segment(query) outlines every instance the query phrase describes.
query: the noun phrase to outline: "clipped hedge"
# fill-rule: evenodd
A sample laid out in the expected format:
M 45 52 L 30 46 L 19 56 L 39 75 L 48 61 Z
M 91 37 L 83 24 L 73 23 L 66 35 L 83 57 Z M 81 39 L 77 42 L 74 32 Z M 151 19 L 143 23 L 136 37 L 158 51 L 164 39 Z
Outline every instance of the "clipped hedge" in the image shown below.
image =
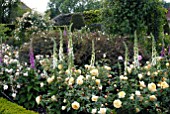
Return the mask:
M 0 114 L 38 114 L 38 113 L 31 111 L 27 110 L 21 106 L 18 106 L 17 104 L 9 102 L 9 101 L 3 98 L 0 98 Z

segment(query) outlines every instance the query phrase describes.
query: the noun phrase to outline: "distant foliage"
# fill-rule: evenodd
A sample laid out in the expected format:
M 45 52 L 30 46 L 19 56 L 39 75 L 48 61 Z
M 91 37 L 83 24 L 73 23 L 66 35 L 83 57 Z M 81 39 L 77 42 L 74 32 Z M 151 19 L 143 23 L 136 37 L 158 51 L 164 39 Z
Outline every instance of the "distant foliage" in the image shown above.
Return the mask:
M 107 33 L 114 34 L 123 35 L 121 36 L 129 35 L 133 34 L 135 30 L 136 30 L 138 34 L 145 33 L 153 33 L 154 37 L 157 39 L 159 38 L 161 33 L 163 30 L 163 26 L 165 19 L 165 11 L 166 11 L 163 7 L 163 3 L 158 0 L 134 0 L 116 0 L 112 1 L 108 0 L 105 0 L 104 5 L 104 7 L 102 15 L 103 23 L 105 26 L 105 30 Z

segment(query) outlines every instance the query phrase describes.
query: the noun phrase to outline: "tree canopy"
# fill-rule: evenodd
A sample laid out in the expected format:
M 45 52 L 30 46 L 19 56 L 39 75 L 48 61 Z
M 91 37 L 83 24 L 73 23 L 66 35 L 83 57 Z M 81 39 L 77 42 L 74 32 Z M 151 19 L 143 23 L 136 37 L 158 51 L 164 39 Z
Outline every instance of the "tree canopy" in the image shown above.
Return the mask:
M 55 17 L 55 16 L 60 14 L 63 13 L 79 12 L 82 12 L 88 10 L 92 10 L 101 8 L 101 4 L 99 0 L 50 0 L 50 2 L 48 4 L 49 9 L 46 12 L 47 14 L 48 12 L 51 18 Z

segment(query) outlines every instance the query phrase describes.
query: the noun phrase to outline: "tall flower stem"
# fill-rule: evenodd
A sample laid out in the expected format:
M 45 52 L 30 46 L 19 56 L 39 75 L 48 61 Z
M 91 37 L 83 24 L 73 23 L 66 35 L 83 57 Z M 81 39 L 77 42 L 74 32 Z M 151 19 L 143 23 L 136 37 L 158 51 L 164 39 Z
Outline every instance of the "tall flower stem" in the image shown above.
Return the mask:
M 94 42 L 94 38 L 92 41 L 92 49 L 91 62 L 90 66 L 94 66 L 95 60 L 95 51 Z
M 71 31 L 72 23 L 69 28 L 68 35 L 69 33 L 68 39 L 69 37 L 68 46 L 68 67 L 69 75 L 71 78 L 72 74 L 72 69 L 74 66 L 74 56 L 73 49 L 72 36 L 72 32 Z
M 59 29 L 60 33 L 60 41 L 59 54 L 59 61 L 62 62 L 63 62 L 64 58 L 63 49 L 63 36 L 62 31 L 63 30 Z M 66 35 L 66 33 L 63 34 Z M 66 32 L 65 29 L 64 31 Z
M 138 55 L 139 57 L 138 44 L 138 40 L 136 31 L 135 30 L 134 37 L 134 64 L 136 68 L 139 68 L 140 65 L 139 64 Z
M 33 50 L 32 44 L 33 40 L 32 38 L 31 40 L 29 53 L 30 61 L 30 67 L 33 69 L 35 69 L 35 60 Z
M 56 54 L 57 50 L 56 46 L 57 46 L 56 42 L 54 38 L 52 38 L 54 44 L 53 45 L 53 69 L 55 69 L 57 67 L 58 63 L 57 52 Z

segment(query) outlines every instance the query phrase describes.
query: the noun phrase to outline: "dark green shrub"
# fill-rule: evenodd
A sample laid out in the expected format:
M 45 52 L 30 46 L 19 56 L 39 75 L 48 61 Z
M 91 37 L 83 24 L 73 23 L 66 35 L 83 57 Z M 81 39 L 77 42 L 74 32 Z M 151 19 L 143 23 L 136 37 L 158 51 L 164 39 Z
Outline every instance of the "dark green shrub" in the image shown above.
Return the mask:
M 85 26 L 84 20 L 82 14 L 78 13 L 77 13 L 73 15 L 72 14 L 71 23 L 73 23 L 72 27 L 73 31 L 75 29 L 80 29 Z
M 117 63 L 118 56 L 124 56 L 125 49 L 124 46 L 123 42 L 124 42 L 128 45 L 130 56 L 130 58 L 133 58 L 133 42 L 128 38 L 118 38 L 120 37 L 114 38 L 110 38 L 107 36 L 100 33 L 86 33 L 74 32 L 73 35 L 73 43 L 75 60 L 74 61 L 75 65 L 89 64 L 90 63 L 92 47 L 92 39 L 96 40 L 95 41 L 95 45 L 96 61 L 104 61 L 108 64 L 112 65 L 116 63 Z M 53 37 L 56 38 L 55 40 L 58 45 L 57 44 L 57 49 L 59 49 L 59 35 L 58 31 L 43 37 L 34 37 L 33 43 L 34 53 L 35 55 L 40 54 L 45 55 L 49 54 L 51 55 L 53 51 L 52 52 L 53 47 L 53 43 L 51 39 L 49 38 Z M 29 59 L 28 55 L 29 49 L 29 42 L 28 45 L 23 46 L 20 51 L 20 60 L 23 61 L 28 61 Z M 142 55 L 145 60 L 148 60 L 149 58 L 150 50 L 144 49 L 146 48 L 142 45 L 139 45 L 139 54 Z M 65 36 L 64 39 L 64 53 L 66 57 L 67 55 L 67 45 L 68 41 L 67 37 L 69 36 Z M 106 54 L 106 56 L 104 59 L 103 54 Z
M 3 98 L 0 98 L 0 114 L 39 114 L 37 113 L 32 111 L 26 110 L 26 109 L 22 107 L 17 105 L 17 104 L 10 102 L 7 100 Z

